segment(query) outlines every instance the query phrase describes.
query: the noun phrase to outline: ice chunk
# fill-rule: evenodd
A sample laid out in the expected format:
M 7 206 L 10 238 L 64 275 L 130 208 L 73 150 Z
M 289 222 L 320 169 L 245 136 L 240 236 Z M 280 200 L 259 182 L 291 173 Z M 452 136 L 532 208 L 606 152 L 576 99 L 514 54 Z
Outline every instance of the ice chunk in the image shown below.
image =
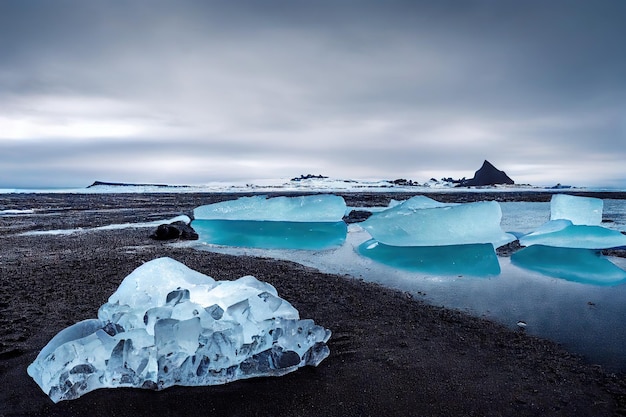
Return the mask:
M 543 225 L 533 232 L 523 236 L 519 239 L 521 246 L 541 245 L 557 247 L 587 249 L 601 249 L 626 246 L 626 236 L 615 230 L 608 229 L 600 226 L 580 225 L 575 225 L 569 220 L 551 220 Z
M 551 200 L 551 220 L 555 220 L 564 219 L 569 220 L 575 225 L 600 225 L 602 221 L 603 204 L 603 200 L 596 198 L 584 197 L 561 194 L 554 194 Z
M 515 252 L 511 257 L 511 262 L 515 265 L 553 277 L 583 283 L 599 285 L 614 285 L 626 282 L 626 272 L 595 251 L 587 249 L 567 248 L 561 248 L 539 245 L 534 245 Z
M 219 245 L 271 249 L 290 249 L 321 250 L 340 246 L 345 242 L 347 231 L 347 226 L 345 222 L 291 222 L 269 221 L 203 220 L 194 220 L 193 226 L 202 242 Z
M 194 209 L 194 218 L 206 220 L 241 220 L 264 221 L 305 222 L 336 222 L 341 221 L 346 212 L 347 207 L 343 198 L 339 196 L 326 194 L 294 197 L 278 197 L 268 198 L 264 196 L 242 197 L 236 200 L 220 202 L 213 204 L 201 206 Z
M 479 202 L 454 205 L 444 204 L 420 196 L 408 200 L 401 204 L 372 216 L 360 224 L 378 242 L 393 246 L 439 246 L 484 243 L 492 243 L 495 248 L 515 240 L 515 236 L 503 232 L 500 226 L 502 214 L 499 204 L 493 201 L 489 202 Z
M 28 368 L 28 373 L 54 402 L 73 399 L 98 388 L 115 387 L 135 387 L 159 390 L 174 385 L 213 385 L 256 376 L 280 376 L 306 365 L 316 366 L 330 353 L 326 344 L 331 332 L 309 320 L 301 320 L 297 310 L 288 302 L 279 297 L 274 287 L 251 276 L 242 277 L 235 281 L 217 281 L 169 258 L 160 258 L 142 265 L 125 278 L 117 290 L 99 310 L 97 319 L 80 322 L 62 331 L 52 339 Z
M 603 202 L 601 199 L 557 194 L 552 197 L 551 204 L 551 220 L 545 223 L 534 231 L 520 238 L 520 244 L 524 246 L 539 245 L 566 248 L 593 249 L 600 249 L 626 246 L 626 236 L 615 230 L 608 229 L 600 226 L 602 219 Z
M 411 271 L 440 275 L 455 275 L 484 276 L 497 275 L 501 272 L 496 253 L 492 245 L 488 243 L 484 244 L 438 246 L 389 246 L 372 239 L 361 244 L 358 248 L 359 254 L 389 266 Z
M 342 219 L 347 209 L 344 198 L 333 195 L 315 195 L 313 196 L 268 198 L 264 196 L 244 197 L 235 200 L 197 207 L 194 211 L 193 227 L 199 235 L 199 240 L 206 243 L 231 246 L 250 247 L 269 249 L 309 249 L 318 250 L 341 246 L 346 239 L 347 227 Z

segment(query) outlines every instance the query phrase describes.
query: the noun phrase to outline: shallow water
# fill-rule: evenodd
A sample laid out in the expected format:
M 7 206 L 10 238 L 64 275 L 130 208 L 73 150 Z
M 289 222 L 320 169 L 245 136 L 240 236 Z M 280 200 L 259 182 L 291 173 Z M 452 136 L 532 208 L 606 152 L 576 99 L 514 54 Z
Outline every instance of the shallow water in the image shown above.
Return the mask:
M 214 246 L 196 242 L 187 244 L 197 249 L 239 255 L 261 256 L 294 261 L 330 273 L 344 275 L 404 291 L 431 304 L 462 310 L 479 317 L 484 317 L 501 323 L 508 327 L 553 340 L 563 345 L 572 352 L 585 356 L 587 360 L 615 371 L 626 371 L 626 326 L 623 321 L 626 317 L 626 283 L 610 286 L 591 285 L 553 277 L 514 265 L 508 257 L 497 257 L 500 274 L 477 277 L 464 274 L 445 275 L 425 272 L 409 271 L 385 265 L 358 254 L 358 247 L 371 237 L 357 225 L 349 225 L 346 244 L 336 249 L 317 251 L 291 250 L 273 250 Z M 626 258 L 606 258 L 622 269 L 626 269 Z M 518 322 L 524 322 L 526 327 L 519 327 Z

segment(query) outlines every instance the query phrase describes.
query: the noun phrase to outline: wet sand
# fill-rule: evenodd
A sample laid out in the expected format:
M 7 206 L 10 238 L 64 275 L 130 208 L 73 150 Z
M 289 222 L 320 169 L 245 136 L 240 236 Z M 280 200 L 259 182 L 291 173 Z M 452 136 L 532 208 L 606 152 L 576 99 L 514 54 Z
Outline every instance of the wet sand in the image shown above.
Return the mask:
M 196 251 L 149 239 L 152 229 L 85 230 L 78 233 L 29 236 L 18 235 L 23 231 L 85 228 L 165 219 L 190 212 L 199 205 L 242 195 L 200 194 L 16 195 L 1 195 L 2 209 L 35 209 L 35 214 L 0 217 L 0 380 L 4 381 L 0 394 L 0 416 L 192 416 L 213 414 L 223 416 L 538 416 L 605 416 L 626 414 L 626 376 L 607 373 L 555 344 L 463 313 L 425 304 L 410 295 L 346 277 L 326 274 L 290 262 Z M 144 262 L 166 255 L 217 279 L 235 279 L 248 273 L 275 286 L 280 294 L 297 308 L 301 315 L 333 331 L 329 344 L 331 355 L 316 368 L 307 367 L 280 378 L 258 378 L 219 386 L 197 387 L 175 387 L 157 392 L 135 389 L 99 389 L 75 400 L 53 404 L 26 373 L 26 369 L 46 343 L 60 330 L 83 319 L 95 318 L 97 310 L 130 272 Z M 510 194 L 447 193 L 430 197 L 443 201 L 469 201 L 479 199 L 540 199 L 549 202 L 550 194 L 514 196 Z M 407 198 L 407 194 L 345 194 L 348 205 L 386 205 L 389 198 Z

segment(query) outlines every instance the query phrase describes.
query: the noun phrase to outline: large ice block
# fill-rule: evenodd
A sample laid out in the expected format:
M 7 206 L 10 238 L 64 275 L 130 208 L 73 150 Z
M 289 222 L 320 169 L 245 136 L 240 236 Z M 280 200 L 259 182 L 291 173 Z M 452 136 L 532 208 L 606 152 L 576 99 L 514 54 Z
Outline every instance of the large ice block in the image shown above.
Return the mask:
M 534 245 L 515 252 L 511 257 L 511 262 L 520 267 L 538 272 L 548 276 L 582 283 L 607 286 L 620 284 L 626 281 L 626 272 L 595 251 L 590 249 L 568 248 L 563 248 L 540 245 Z
M 251 276 L 242 277 L 234 281 L 217 281 L 169 258 L 160 258 L 147 263 L 132 272 L 99 310 L 98 318 L 80 322 L 58 333 L 40 353 L 27 372 L 54 402 L 73 399 L 98 388 L 117 387 L 133 387 L 159 390 L 174 385 L 196 386 L 221 384 L 240 379 L 261 376 L 280 376 L 306 365 L 316 366 L 330 354 L 326 344 L 331 332 L 307 319 L 300 319 L 298 311 L 287 301 L 279 297 L 274 287 Z
M 491 243 L 495 248 L 515 240 L 515 236 L 502 231 L 500 224 L 502 214 L 499 204 L 493 201 L 452 205 L 440 203 L 418 196 L 421 198 L 412 198 L 397 206 L 373 215 L 360 224 L 378 242 L 393 246 L 434 246 Z
M 226 201 L 194 208 L 194 218 L 205 220 L 238 220 L 261 221 L 310 222 L 336 222 L 341 221 L 346 212 L 347 207 L 343 198 L 335 195 L 324 194 L 318 195 L 291 197 L 277 197 L 269 198 L 265 196 L 242 197 L 236 200 Z
M 541 245 L 566 248 L 593 249 L 601 249 L 626 246 L 626 236 L 618 231 L 605 228 L 600 226 L 580 225 L 575 225 L 569 220 L 551 220 L 532 232 L 519 238 L 521 246 Z
M 243 197 L 233 201 L 228 201 L 197 207 L 194 211 L 193 229 L 198 233 L 200 242 L 221 245 L 270 249 L 293 249 L 320 250 L 340 246 L 346 240 L 347 226 L 342 219 L 348 209 L 342 197 L 333 195 L 311 195 L 313 196 L 267 198 L 267 196 Z
M 551 220 L 555 220 L 564 219 L 569 220 L 575 225 L 600 225 L 602 221 L 603 207 L 603 200 L 596 198 L 575 196 L 563 194 L 554 194 L 551 199 Z
M 435 246 L 391 246 L 380 243 L 372 238 L 359 246 L 357 250 L 361 255 L 386 265 L 404 270 L 438 275 L 455 276 L 464 275 L 477 277 L 498 275 L 500 271 L 498 259 L 493 247 L 490 243 L 463 245 Z

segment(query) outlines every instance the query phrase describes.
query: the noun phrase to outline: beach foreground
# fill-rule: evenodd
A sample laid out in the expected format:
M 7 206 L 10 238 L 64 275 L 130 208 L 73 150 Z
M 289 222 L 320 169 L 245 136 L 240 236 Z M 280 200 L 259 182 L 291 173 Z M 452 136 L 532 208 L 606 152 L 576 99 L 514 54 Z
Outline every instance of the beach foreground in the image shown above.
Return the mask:
M 291 262 L 197 251 L 149 239 L 152 229 L 140 228 L 87 230 L 98 226 L 165 219 L 189 212 L 196 206 L 237 196 L 169 194 L 165 195 L 110 195 L 13 195 L 2 197 L 8 209 L 36 209 L 36 215 L 0 217 L 2 244 L 0 251 L 0 378 L 4 383 L 0 393 L 0 416 L 194 416 L 198 415 L 243 416 L 464 416 L 468 415 L 511 416 L 605 416 L 626 414 L 626 377 L 607 373 L 553 343 L 463 313 L 423 304 L 407 294 L 349 278 L 325 274 Z M 216 279 L 233 279 L 250 274 L 277 287 L 280 296 L 292 303 L 302 316 L 332 330 L 331 355 L 316 368 L 304 368 L 280 378 L 256 378 L 219 386 L 199 387 L 175 387 L 157 392 L 135 389 L 107 389 L 95 391 L 75 400 L 54 404 L 26 373 L 26 368 L 55 334 L 78 321 L 96 317 L 98 309 L 132 270 L 149 260 L 166 255 Z M 20 235 L 22 231 L 85 228 L 72 234 Z M 359 199 L 385 206 L 385 196 L 353 195 L 347 204 L 357 206 Z M 477 194 L 463 198 L 468 200 L 483 198 Z

